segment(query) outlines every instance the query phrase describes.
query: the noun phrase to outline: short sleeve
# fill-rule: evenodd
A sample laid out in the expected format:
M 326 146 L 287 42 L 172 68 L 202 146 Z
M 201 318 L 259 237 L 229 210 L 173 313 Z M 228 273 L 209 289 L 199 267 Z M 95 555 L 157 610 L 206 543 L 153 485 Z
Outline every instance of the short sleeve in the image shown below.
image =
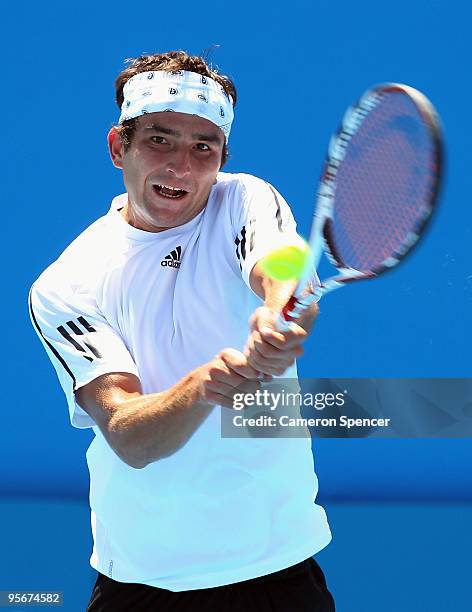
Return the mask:
M 71 424 L 78 428 L 88 428 L 97 425 L 94 421 L 75 401 L 75 391 L 103 374 L 115 372 L 126 372 L 138 375 L 138 370 L 120 334 L 113 329 L 98 309 L 93 298 L 82 292 L 75 292 L 45 287 L 40 283 L 41 278 L 32 285 L 29 296 L 29 310 L 32 324 L 54 367 L 67 400 Z
M 303 247 L 305 243 L 302 237 L 298 234 L 295 220 L 288 204 L 278 191 L 270 184 L 258 178 L 245 175 L 242 181 L 242 204 L 239 222 L 239 231 L 235 241 L 237 255 L 243 279 L 250 289 L 249 277 L 252 269 L 257 262 L 274 250 L 283 246 L 298 246 Z M 319 281 L 315 270 L 313 270 L 312 282 L 317 285 Z

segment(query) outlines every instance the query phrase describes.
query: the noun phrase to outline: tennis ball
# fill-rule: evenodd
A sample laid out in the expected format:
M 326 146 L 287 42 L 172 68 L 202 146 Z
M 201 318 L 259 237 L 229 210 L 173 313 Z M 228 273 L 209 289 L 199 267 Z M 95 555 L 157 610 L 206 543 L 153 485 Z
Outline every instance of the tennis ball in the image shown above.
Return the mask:
M 267 276 L 280 281 L 295 279 L 299 279 L 301 276 L 310 253 L 309 246 L 306 244 L 304 248 L 297 246 L 284 246 L 273 251 L 261 260 L 262 269 Z

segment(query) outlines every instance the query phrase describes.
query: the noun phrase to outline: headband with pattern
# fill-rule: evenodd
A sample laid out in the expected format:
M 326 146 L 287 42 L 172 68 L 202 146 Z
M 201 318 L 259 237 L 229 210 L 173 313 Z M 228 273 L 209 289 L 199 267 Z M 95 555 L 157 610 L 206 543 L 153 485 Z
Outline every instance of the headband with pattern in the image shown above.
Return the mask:
M 209 77 L 192 72 L 179 70 L 170 72 L 162 71 L 150 71 L 139 73 L 128 80 L 124 86 L 123 91 L 124 99 L 119 120 L 119 125 L 125 121 L 145 114 L 157 112 L 179 112 L 188 114 L 197 115 L 208 120 L 219 127 L 223 132 L 227 142 L 234 116 L 232 100 L 221 85 Z

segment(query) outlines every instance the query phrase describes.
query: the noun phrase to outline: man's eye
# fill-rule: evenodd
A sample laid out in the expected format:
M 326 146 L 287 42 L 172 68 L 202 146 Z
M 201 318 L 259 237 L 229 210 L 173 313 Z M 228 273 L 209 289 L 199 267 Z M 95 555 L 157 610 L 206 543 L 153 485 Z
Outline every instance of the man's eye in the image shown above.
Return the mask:
M 154 143 L 159 144 L 164 144 L 166 141 L 164 137 L 158 136 L 152 136 L 151 139 Z
M 210 149 L 210 147 L 205 143 L 198 143 L 197 146 L 198 149 L 202 151 L 209 151 Z

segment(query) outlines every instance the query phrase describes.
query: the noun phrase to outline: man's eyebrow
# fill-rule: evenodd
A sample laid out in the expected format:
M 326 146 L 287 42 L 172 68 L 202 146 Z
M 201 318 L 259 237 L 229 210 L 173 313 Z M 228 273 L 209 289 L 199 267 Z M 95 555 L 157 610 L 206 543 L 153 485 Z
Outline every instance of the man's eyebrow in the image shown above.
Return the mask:
M 170 135 L 177 137 L 181 136 L 180 132 L 177 131 L 169 128 L 166 128 L 156 123 L 147 126 L 143 129 L 150 130 L 151 130 Z
M 143 128 L 147 130 L 152 130 L 160 133 L 180 138 L 182 133 L 176 130 L 162 126 L 158 123 L 154 123 L 150 125 Z M 192 139 L 196 140 L 214 143 L 220 143 L 222 140 L 218 134 L 199 133 L 192 134 Z

